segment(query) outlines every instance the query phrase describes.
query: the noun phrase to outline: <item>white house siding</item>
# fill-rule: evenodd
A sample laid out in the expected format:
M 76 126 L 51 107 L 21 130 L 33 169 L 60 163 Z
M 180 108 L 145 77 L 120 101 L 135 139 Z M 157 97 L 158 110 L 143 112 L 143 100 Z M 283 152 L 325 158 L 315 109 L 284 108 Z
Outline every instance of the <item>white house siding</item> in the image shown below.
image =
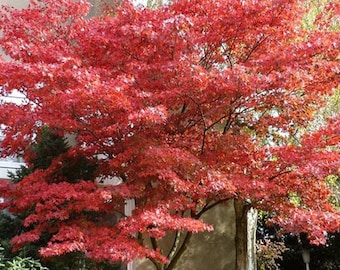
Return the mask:
M 9 157 L 7 158 L 1 158 L 0 161 L 0 179 L 8 179 L 8 172 L 13 172 L 22 165 L 25 163 L 22 163 L 22 159 L 14 157 Z M 29 0 L 0 0 L 0 8 L 2 5 L 11 6 L 15 8 L 23 8 L 28 6 Z M 0 96 L 0 102 L 8 102 L 21 103 L 23 100 L 23 96 L 19 93 L 15 91 L 10 95 L 5 97 L 4 96 Z M 2 125 L 0 128 L 0 142 L 3 138 L 2 137 L 1 130 L 3 127 Z M 3 57 L 3 53 L 0 49 L 0 53 Z M 0 150 L 1 152 L 1 147 Z
M 0 158 L 0 179 L 8 179 L 8 172 L 13 172 L 22 165 L 24 165 L 23 160 L 21 157 L 8 157 L 4 158 Z M 19 104 L 25 101 L 23 95 L 16 91 L 13 91 L 10 95 L 6 96 L 1 96 L 0 98 L 0 102 L 10 102 L 18 104 Z M 5 127 L 0 123 L 0 144 L 3 139 L 2 129 Z M 0 150 L 1 152 L 1 147 Z

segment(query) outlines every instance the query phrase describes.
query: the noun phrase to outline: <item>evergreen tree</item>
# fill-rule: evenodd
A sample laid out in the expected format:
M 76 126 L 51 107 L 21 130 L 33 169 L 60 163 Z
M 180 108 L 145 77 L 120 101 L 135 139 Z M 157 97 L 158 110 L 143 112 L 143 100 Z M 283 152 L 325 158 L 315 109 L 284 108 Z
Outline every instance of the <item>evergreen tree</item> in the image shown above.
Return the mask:
M 21 166 L 15 173 L 11 172 L 7 173 L 11 182 L 16 183 L 20 182 L 23 178 L 38 169 L 45 169 L 50 166 L 52 159 L 67 151 L 69 147 L 66 142 L 65 139 L 55 134 L 47 127 L 43 127 L 35 142 L 30 147 L 30 156 L 27 161 L 30 166 Z M 22 225 L 23 220 L 30 214 L 30 211 L 25 213 L 17 213 L 15 214 L 4 211 L 0 213 L 0 234 L 1 244 L 4 249 L 4 256 L 10 258 L 18 255 L 21 256 L 30 256 L 34 258 L 38 258 L 38 251 L 39 245 L 26 245 L 18 252 L 12 252 L 10 242 L 10 240 L 15 236 L 26 230 Z
M 96 164 L 83 156 L 70 157 L 66 154 L 70 147 L 67 142 L 66 139 L 47 127 L 43 127 L 37 137 L 35 142 L 29 147 L 28 156 L 26 161 L 29 166 L 21 166 L 15 173 L 9 172 L 10 181 L 14 183 L 19 183 L 25 177 L 37 170 L 43 169 L 47 169 L 51 166 L 53 159 L 58 158 L 62 159 L 63 166 L 55 171 L 52 170 L 53 177 L 72 183 L 75 183 L 81 180 L 93 181 Z M 44 238 L 34 243 L 24 245 L 18 252 L 13 252 L 11 248 L 10 242 L 12 238 L 32 227 L 27 228 L 23 226 L 22 222 L 32 211 L 21 213 L 9 213 L 7 210 L 0 213 L 0 243 L 3 248 L 3 256 L 8 259 L 23 258 L 32 258 L 36 260 L 40 259 L 38 251 L 41 246 L 46 244 L 52 235 L 46 234 Z M 85 269 L 116 269 L 115 265 L 110 264 L 103 262 L 99 264 L 85 258 L 81 252 L 75 252 L 44 261 L 45 266 L 52 270 Z M 93 218 L 90 212 L 88 218 Z M 23 261 L 19 259 L 18 263 Z

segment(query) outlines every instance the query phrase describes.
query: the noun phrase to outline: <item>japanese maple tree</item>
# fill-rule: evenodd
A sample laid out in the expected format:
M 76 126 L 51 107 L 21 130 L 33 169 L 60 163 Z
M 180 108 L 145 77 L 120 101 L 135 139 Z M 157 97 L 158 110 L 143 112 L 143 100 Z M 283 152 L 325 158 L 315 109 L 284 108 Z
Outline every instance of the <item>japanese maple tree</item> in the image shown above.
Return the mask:
M 16 89 L 26 97 L 21 105 L 1 103 L 0 120 L 4 125 L 3 155 L 21 153 L 29 159 L 29 146 L 44 125 L 61 135 L 76 135 L 77 144 L 62 155 L 53 159 L 49 167 L 35 171 L 13 186 L 5 182 L 1 184 L 1 196 L 9 199 L 2 205 L 14 213 L 34 209 L 23 224 L 32 229 L 12 239 L 15 249 L 26 243 L 38 241 L 46 231 L 52 235 L 48 245 L 41 248 L 41 255 L 46 257 L 79 251 L 96 260 L 129 261 L 138 257 L 147 257 L 169 269 L 174 266 L 170 261 L 180 253 L 161 254 L 156 242 L 168 232 L 185 230 L 195 232 L 213 229 L 200 220 L 201 215 L 216 205 L 234 199 L 236 212 L 241 217 L 251 206 L 274 213 L 273 221 L 292 233 L 307 232 L 314 243 L 324 243 L 326 231 L 337 231 L 340 226 L 340 216 L 328 202 L 330 193 L 324 181 L 325 176 L 339 169 L 340 118 L 336 117 L 315 131 L 307 128 L 317 110 L 325 105 L 323 96 L 330 94 L 339 85 L 339 33 L 331 27 L 339 21 L 340 5 L 337 1 L 328 1 L 326 12 L 316 17 L 314 29 L 305 29 L 301 23 L 309 8 L 302 1 L 284 0 L 239 1 L 225 0 L 181 0 L 155 10 L 135 8 L 128 1 L 96 18 L 87 18 L 90 6 L 85 0 L 32 0 L 28 9 L 21 10 L 3 9 L 1 20 L 1 47 L 11 59 L 3 58 L 0 63 L 1 94 L 6 95 Z M 97 165 L 95 175 L 89 179 L 83 176 L 69 181 L 67 176 L 55 173 L 63 169 L 64 160 L 78 159 L 83 156 Z M 137 206 L 131 217 L 122 217 L 118 223 L 107 222 L 105 217 L 122 212 L 124 199 L 136 198 Z M 152 249 L 145 246 L 134 236 L 140 233 L 148 235 L 154 244 Z M 97 180 L 112 177 L 121 179 L 120 185 L 102 186 Z M 236 268 L 243 269 L 239 261 Z

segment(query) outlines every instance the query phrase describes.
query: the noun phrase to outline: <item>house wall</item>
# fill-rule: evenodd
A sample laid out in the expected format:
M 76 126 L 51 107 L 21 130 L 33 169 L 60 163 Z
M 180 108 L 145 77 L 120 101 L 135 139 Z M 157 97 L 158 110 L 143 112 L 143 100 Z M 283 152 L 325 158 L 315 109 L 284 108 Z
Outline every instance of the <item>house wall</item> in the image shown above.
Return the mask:
M 217 206 L 202 216 L 202 218 L 206 223 L 214 225 L 214 231 L 194 234 L 193 235 L 185 252 L 181 257 L 176 265 L 175 270 L 227 270 L 231 270 L 235 269 L 235 215 L 232 201 L 227 204 Z M 136 270 L 156 270 L 155 266 L 148 259 L 143 259 L 136 262 Z M 173 235 L 169 235 L 160 246 L 162 250 L 167 251 L 173 242 Z
M 11 6 L 15 8 L 22 8 L 27 6 L 29 2 L 29 0 L 0 0 L 0 5 L 6 5 Z

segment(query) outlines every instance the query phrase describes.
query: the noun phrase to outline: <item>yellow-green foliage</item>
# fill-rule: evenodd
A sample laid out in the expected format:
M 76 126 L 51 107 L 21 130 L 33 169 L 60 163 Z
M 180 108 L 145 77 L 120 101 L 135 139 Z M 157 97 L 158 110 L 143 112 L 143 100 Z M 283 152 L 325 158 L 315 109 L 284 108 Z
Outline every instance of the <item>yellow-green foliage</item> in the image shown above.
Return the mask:
M 319 16 L 321 15 L 325 18 L 323 19 L 330 21 L 329 28 L 329 30 L 334 31 L 339 31 L 340 29 L 340 22 L 339 17 L 335 16 L 333 15 L 335 14 L 327 13 L 325 12 L 325 8 L 330 1 L 331 0 L 306 0 L 305 5 L 309 8 L 309 12 L 305 17 L 303 24 L 303 27 L 308 30 L 314 30 L 318 28 L 316 21 Z
M 327 177 L 326 180 L 327 185 L 331 188 L 332 192 L 332 194 L 330 198 L 330 202 L 336 207 L 336 209 L 340 210 L 340 177 L 337 175 L 331 175 Z

